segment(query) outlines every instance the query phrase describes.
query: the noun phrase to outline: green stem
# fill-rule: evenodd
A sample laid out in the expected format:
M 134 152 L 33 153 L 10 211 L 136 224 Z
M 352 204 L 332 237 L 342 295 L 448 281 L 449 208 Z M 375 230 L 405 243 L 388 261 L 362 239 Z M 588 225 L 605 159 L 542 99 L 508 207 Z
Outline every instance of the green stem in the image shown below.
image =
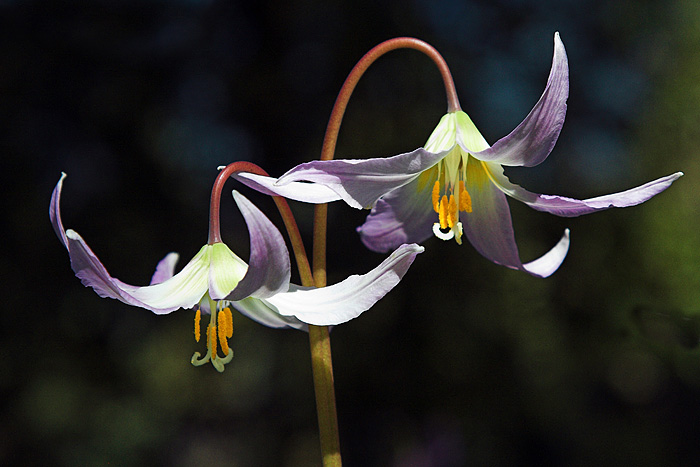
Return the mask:
M 460 111 L 460 106 L 452 77 L 445 60 L 432 46 L 418 39 L 407 37 L 400 37 L 383 42 L 372 49 L 361 58 L 348 75 L 337 97 L 329 119 L 323 143 L 320 160 L 332 160 L 334 156 L 339 131 L 348 102 L 359 80 L 372 63 L 389 51 L 405 48 L 417 50 L 427 55 L 438 67 L 445 87 L 448 104 L 448 112 Z M 328 327 L 309 325 L 309 332 L 321 443 L 324 466 L 328 467 L 341 465 L 337 417 L 335 399 L 330 341 Z M 327 203 L 315 206 L 313 236 L 313 276 L 316 287 L 326 287 Z
M 341 466 L 340 446 L 335 396 L 330 339 L 328 326 L 321 326 L 309 325 L 309 336 L 314 383 L 315 389 L 318 421 L 323 465 L 327 467 L 337 467 Z

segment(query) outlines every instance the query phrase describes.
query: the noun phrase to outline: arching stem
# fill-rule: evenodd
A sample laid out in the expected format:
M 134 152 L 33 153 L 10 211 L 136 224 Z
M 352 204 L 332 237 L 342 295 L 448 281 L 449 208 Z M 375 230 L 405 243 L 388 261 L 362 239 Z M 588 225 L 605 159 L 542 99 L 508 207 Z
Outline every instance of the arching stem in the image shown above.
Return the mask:
M 349 100 L 360 78 L 373 62 L 389 51 L 406 48 L 417 50 L 427 55 L 438 67 L 445 87 L 448 104 L 448 113 L 461 110 L 452 76 L 444 59 L 432 46 L 418 39 L 406 37 L 400 37 L 383 42 L 372 49 L 359 60 L 346 79 L 337 97 L 329 119 L 322 147 L 320 160 L 331 160 L 334 156 L 340 126 Z M 317 402 L 319 425 L 324 466 L 340 466 L 341 462 L 334 388 L 330 340 L 328 327 L 309 326 L 309 334 Z M 313 275 L 316 287 L 326 287 L 327 204 L 316 205 L 314 216 L 313 239 Z
M 461 109 L 453 79 L 447 63 L 437 50 L 425 42 L 415 38 L 407 37 L 400 37 L 385 41 L 374 47 L 361 58 L 353 68 L 344 83 L 337 97 L 328 122 L 322 148 L 320 160 L 332 160 L 334 156 L 338 135 L 344 114 L 351 96 L 361 77 L 374 61 L 388 52 L 399 49 L 414 49 L 427 55 L 437 66 L 442 78 L 446 93 L 448 112 L 455 112 Z M 320 204 L 315 207 L 313 237 L 313 272 L 317 287 L 326 286 L 326 260 L 327 204 Z
M 209 231 L 208 244 L 212 244 L 222 241 L 220 230 L 220 204 L 221 194 L 226 181 L 232 175 L 239 172 L 247 172 L 268 177 L 268 173 L 252 162 L 239 161 L 228 165 L 220 171 L 212 189 L 210 202 Z M 302 286 L 314 286 L 314 280 L 306 253 L 296 221 L 285 198 L 277 196 L 272 196 L 279 211 L 287 231 L 300 275 Z

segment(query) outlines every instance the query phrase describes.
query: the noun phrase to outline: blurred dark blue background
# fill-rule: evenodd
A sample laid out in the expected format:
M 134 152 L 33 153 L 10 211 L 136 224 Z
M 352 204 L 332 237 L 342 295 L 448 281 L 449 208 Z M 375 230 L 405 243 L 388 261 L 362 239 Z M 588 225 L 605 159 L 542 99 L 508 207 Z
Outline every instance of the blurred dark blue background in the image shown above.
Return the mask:
M 0 465 L 319 465 L 317 429 L 306 334 L 271 330 L 236 315 L 231 345 L 237 354 L 222 376 L 209 366 L 193 368 L 188 359 L 202 347 L 191 338 L 192 314 L 186 310 L 162 317 L 100 297 L 81 286 L 48 222 L 48 198 L 62 171 L 67 172 L 63 200 L 64 223 L 82 234 L 113 275 L 131 284 L 147 284 L 156 262 L 170 251 L 179 251 L 186 262 L 206 241 L 209 193 L 218 166 L 237 160 L 253 160 L 274 175 L 319 156 L 326 121 L 338 90 L 354 63 L 375 44 L 398 35 L 416 36 L 436 46 L 451 67 L 463 107 L 491 143 L 508 133 L 527 113 L 544 89 L 557 30 L 567 48 L 571 74 L 569 111 L 559 142 L 548 160 L 536 168 L 508 171 L 513 180 L 534 191 L 585 198 L 622 190 L 682 169 L 687 174 L 668 191 L 642 206 L 564 220 L 511 203 L 516 234 L 524 261 L 537 257 L 553 245 L 567 226 L 573 231 L 569 256 L 555 276 L 542 281 L 489 263 L 471 248 L 431 239 L 400 286 L 361 318 L 336 328 L 332 335 L 342 450 L 347 466 L 576 465 L 694 465 L 700 461 L 700 353 L 699 348 L 700 258 L 697 154 L 700 150 L 700 3 L 690 0 L 313 1 L 261 2 L 186 1 L 80 2 L 0 1 L 0 135 L 3 227 L 0 386 Z M 397 51 L 377 61 L 358 85 L 341 130 L 337 157 L 389 156 L 421 146 L 447 109 L 440 78 L 430 60 L 413 51 Z M 364 250 L 353 230 L 367 214 L 339 204 L 330 207 L 329 282 L 369 270 L 384 257 Z M 246 259 L 249 238 L 229 195 L 223 199 L 223 239 Z M 232 182 L 225 189 L 240 189 L 281 225 L 272 202 Z M 310 241 L 311 207 L 293 204 L 306 238 Z

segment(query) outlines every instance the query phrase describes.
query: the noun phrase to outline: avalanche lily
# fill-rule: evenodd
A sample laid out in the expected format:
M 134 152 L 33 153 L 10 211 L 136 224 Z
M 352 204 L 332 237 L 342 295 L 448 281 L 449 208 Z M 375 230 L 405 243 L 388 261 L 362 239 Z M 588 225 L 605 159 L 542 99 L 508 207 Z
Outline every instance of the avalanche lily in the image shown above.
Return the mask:
M 158 314 L 166 314 L 179 309 L 195 309 L 194 328 L 195 340 L 199 342 L 201 334 L 200 322 L 202 313 L 211 315 L 206 331 L 207 354 L 203 357 L 197 351 L 192 358 L 192 363 L 198 366 L 210 361 L 219 372 L 234 357 L 228 343 L 233 331 L 232 307 L 251 319 L 269 327 L 307 330 L 309 325 L 336 325 L 357 317 L 380 299 L 399 282 L 417 254 L 424 250 L 419 245 L 402 245 L 377 267 L 365 275 L 354 275 L 337 284 L 319 289 L 303 287 L 290 283 L 290 263 L 289 254 L 282 235 L 263 213 L 241 194 L 233 190 L 234 199 L 246 222 L 250 237 L 250 264 L 247 264 L 222 242 L 214 241 L 202 247 L 180 272 L 173 274 L 179 255 L 171 252 L 158 263 L 150 284 L 142 287 L 130 285 L 113 278 L 77 232 L 64 229 L 60 211 L 60 200 L 63 183 L 66 173 L 62 175 L 53 192 L 50 207 L 50 218 L 57 235 L 69 253 L 72 269 L 84 285 L 93 288 L 100 297 L 116 299 L 130 305 L 141 307 Z M 218 347 L 224 356 L 219 356 Z
M 666 189 L 683 174 L 679 172 L 623 192 L 582 200 L 532 193 L 510 182 L 504 173 L 503 166 L 534 166 L 544 161 L 555 145 L 564 121 L 569 88 L 567 56 L 557 32 L 554 38 L 554 57 L 545 90 L 533 109 L 511 133 L 490 146 L 479 132 L 467 114 L 458 109 L 443 116 L 424 147 L 411 152 L 387 158 L 317 161 L 302 164 L 292 169 L 277 180 L 248 174 L 239 174 L 237 178 L 251 187 L 270 194 L 276 193 L 301 201 L 319 203 L 342 199 L 352 207 L 372 209 L 365 223 L 357 229 L 365 245 L 373 251 L 384 252 L 405 242 L 421 242 L 432 235 L 444 240 L 454 239 L 460 245 L 464 234 L 482 255 L 496 263 L 540 277 L 548 277 L 559 267 L 568 252 L 569 236 L 568 228 L 557 244 L 541 258 L 525 264 L 521 261 L 516 244 L 506 195 L 525 203 L 534 209 L 565 217 L 573 217 L 613 207 L 626 207 L 640 204 Z

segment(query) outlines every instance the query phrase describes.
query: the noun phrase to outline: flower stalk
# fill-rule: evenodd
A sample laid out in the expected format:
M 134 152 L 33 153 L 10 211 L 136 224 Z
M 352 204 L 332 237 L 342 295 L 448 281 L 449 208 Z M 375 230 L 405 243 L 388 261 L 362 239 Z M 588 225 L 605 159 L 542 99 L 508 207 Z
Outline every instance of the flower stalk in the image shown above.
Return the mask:
M 410 37 L 399 37 L 382 42 L 373 48 L 362 57 L 353 68 L 346 79 L 337 97 L 328 122 L 323 142 L 320 160 L 333 160 L 342 120 L 350 98 L 357 84 L 370 65 L 383 55 L 391 51 L 399 49 L 414 49 L 428 56 L 437 66 L 442 78 L 446 92 L 448 112 L 454 112 L 461 109 L 452 75 L 446 62 L 440 53 L 433 47 L 424 41 Z M 313 235 L 313 273 L 317 288 L 326 286 L 327 204 L 320 204 L 315 207 Z
M 312 368 L 315 391 L 322 457 L 324 466 L 341 466 L 339 437 L 335 397 L 330 340 L 328 326 L 308 325 Z M 280 196 L 273 196 L 288 233 L 297 264 L 303 286 L 326 286 L 324 270 L 323 285 L 319 285 L 314 279 L 297 224 L 285 198 Z M 228 165 L 221 170 L 212 189 L 210 208 L 209 239 L 210 244 L 221 241 L 219 216 L 221 192 L 227 179 L 238 172 L 246 172 L 264 176 L 269 176 L 262 168 L 250 162 L 240 161 Z
M 445 61 L 438 51 L 424 41 L 408 37 L 399 37 L 381 43 L 365 54 L 352 69 L 340 90 L 330 116 L 323 142 L 320 160 L 333 160 L 340 127 L 350 98 L 358 82 L 370 65 L 387 52 L 405 48 L 418 50 L 432 59 L 440 71 L 446 91 L 449 112 L 458 111 L 460 107 L 454 83 L 449 69 Z M 317 402 L 317 408 L 324 466 L 340 466 L 341 462 L 334 389 L 330 340 L 328 327 L 309 326 L 309 334 Z M 327 282 L 326 267 L 327 233 L 327 203 L 316 205 L 314 213 L 313 242 L 313 276 L 316 287 L 325 287 Z
M 227 179 L 238 172 L 246 172 L 264 176 L 268 176 L 266 171 L 253 163 L 244 161 L 238 161 L 223 167 L 213 185 L 210 203 L 209 230 L 208 244 L 221 242 L 220 223 L 220 201 L 223 188 Z M 302 285 L 309 287 L 314 286 L 314 280 L 299 229 L 291 210 L 285 198 L 280 196 L 272 196 L 286 228 L 297 264 Z

